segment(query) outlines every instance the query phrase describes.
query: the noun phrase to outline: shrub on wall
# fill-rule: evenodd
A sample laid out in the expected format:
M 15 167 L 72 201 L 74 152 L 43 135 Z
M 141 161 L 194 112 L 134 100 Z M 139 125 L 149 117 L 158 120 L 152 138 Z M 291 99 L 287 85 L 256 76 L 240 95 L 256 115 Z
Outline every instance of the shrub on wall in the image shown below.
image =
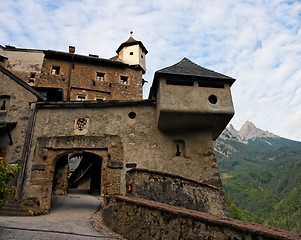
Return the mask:
M 7 198 L 13 194 L 15 190 L 15 188 L 9 185 L 10 180 L 14 177 L 18 170 L 18 166 L 14 165 L 11 165 L 5 164 L 4 158 L 0 157 L 0 209 L 6 202 Z

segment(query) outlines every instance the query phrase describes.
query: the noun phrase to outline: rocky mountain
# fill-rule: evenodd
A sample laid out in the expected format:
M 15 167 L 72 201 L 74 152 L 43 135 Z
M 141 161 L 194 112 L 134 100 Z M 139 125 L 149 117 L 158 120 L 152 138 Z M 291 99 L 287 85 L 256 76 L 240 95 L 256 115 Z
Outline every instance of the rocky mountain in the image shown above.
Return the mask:
M 238 150 L 232 145 L 234 144 L 227 144 L 227 141 L 234 141 L 238 143 L 244 144 L 248 144 L 248 141 L 251 140 L 260 139 L 267 144 L 271 144 L 271 143 L 263 139 L 269 138 L 274 139 L 280 139 L 280 137 L 268 131 L 265 131 L 258 128 L 251 122 L 248 121 L 244 123 L 244 124 L 238 132 L 231 123 L 222 133 L 219 137 L 214 143 L 215 150 L 219 153 L 226 156 L 231 156 L 232 152 L 236 152 Z
M 258 128 L 252 122 L 246 122 L 238 132 L 232 125 L 225 129 L 218 139 L 214 143 L 216 154 L 224 188 L 226 193 L 240 209 L 245 220 L 255 221 L 264 224 L 293 231 L 301 231 L 301 142 L 289 140 Z
M 247 141 L 250 139 L 261 138 L 278 138 L 280 137 L 276 135 L 267 131 L 264 131 L 258 128 L 251 122 L 247 121 L 241 128 L 238 133 L 242 140 Z M 233 126 L 231 127 L 235 130 L 233 127 Z

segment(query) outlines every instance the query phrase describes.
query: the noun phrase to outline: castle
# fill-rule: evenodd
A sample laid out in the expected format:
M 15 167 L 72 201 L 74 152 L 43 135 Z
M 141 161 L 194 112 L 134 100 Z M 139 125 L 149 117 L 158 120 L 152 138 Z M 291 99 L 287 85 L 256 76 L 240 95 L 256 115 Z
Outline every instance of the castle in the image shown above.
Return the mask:
M 188 239 L 232 239 L 251 239 L 255 236 L 272 236 L 269 230 L 259 229 L 224 220 L 228 213 L 214 152 L 213 143 L 233 117 L 234 112 L 230 88 L 235 79 L 202 67 L 185 58 L 173 65 L 159 70 L 155 73 L 148 100 L 142 99 L 143 75 L 146 71 L 146 56 L 148 52 L 143 43 L 130 36 L 128 40 L 120 44 L 116 51 L 117 55 L 109 59 L 104 59 L 94 54 L 87 56 L 76 54 L 75 47 L 70 46 L 68 52 L 47 50 L 22 49 L 11 46 L 0 46 L 0 155 L 9 164 L 19 163 L 20 170 L 15 182 L 17 189 L 15 198 L 32 209 L 35 214 L 42 214 L 51 211 L 51 201 L 53 194 L 66 194 L 69 189 L 81 189 L 104 198 L 106 223 L 116 231 L 132 239 L 145 239 L 180 238 L 181 234 L 187 234 Z

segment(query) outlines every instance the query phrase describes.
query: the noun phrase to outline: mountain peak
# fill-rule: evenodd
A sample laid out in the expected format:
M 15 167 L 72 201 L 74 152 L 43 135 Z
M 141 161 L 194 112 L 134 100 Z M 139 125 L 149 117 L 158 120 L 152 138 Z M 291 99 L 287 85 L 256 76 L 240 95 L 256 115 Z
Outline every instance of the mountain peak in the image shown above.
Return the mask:
M 256 127 L 252 122 L 248 121 L 243 124 L 243 125 L 239 131 L 238 131 L 234 128 L 232 124 L 231 124 L 226 128 L 224 130 L 217 140 L 214 143 L 214 145 L 215 151 L 227 157 L 232 155 L 233 153 L 238 151 L 235 144 L 232 142 L 236 142 L 247 145 L 248 144 L 248 140 L 252 139 L 253 140 L 257 138 L 278 138 L 280 137 L 276 135 L 267 131 L 262 130 Z M 266 143 L 264 144 L 272 144 L 262 139 L 259 139 L 264 142 Z
M 246 121 L 238 132 L 242 140 L 247 141 L 247 140 L 256 138 L 261 137 L 270 137 L 272 138 L 279 137 L 274 134 L 270 132 L 262 130 L 256 127 L 252 122 L 248 121 Z

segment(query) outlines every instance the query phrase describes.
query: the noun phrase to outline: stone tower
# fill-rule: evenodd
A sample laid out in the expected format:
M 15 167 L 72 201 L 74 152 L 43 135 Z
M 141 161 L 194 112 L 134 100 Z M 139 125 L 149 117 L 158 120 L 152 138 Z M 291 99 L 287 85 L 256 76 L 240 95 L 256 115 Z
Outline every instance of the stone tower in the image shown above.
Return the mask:
M 234 114 L 234 110 L 231 96 L 230 87 L 234 83 L 235 79 L 202 67 L 192 62 L 189 59 L 185 58 L 178 63 L 169 67 L 160 70 L 155 73 L 154 81 L 150 93 L 150 98 L 157 100 L 157 126 L 161 131 L 168 132 L 198 131 L 204 129 L 211 131 L 213 141 L 217 138 L 232 118 Z
M 131 32 L 131 35 L 128 40 L 120 45 L 116 52 L 118 54 L 118 58 L 124 62 L 130 65 L 140 67 L 143 71 L 144 74 L 146 71 L 146 65 L 145 56 L 148 52 L 147 50 L 141 41 L 138 41 L 133 38 L 132 35 L 133 32 Z

